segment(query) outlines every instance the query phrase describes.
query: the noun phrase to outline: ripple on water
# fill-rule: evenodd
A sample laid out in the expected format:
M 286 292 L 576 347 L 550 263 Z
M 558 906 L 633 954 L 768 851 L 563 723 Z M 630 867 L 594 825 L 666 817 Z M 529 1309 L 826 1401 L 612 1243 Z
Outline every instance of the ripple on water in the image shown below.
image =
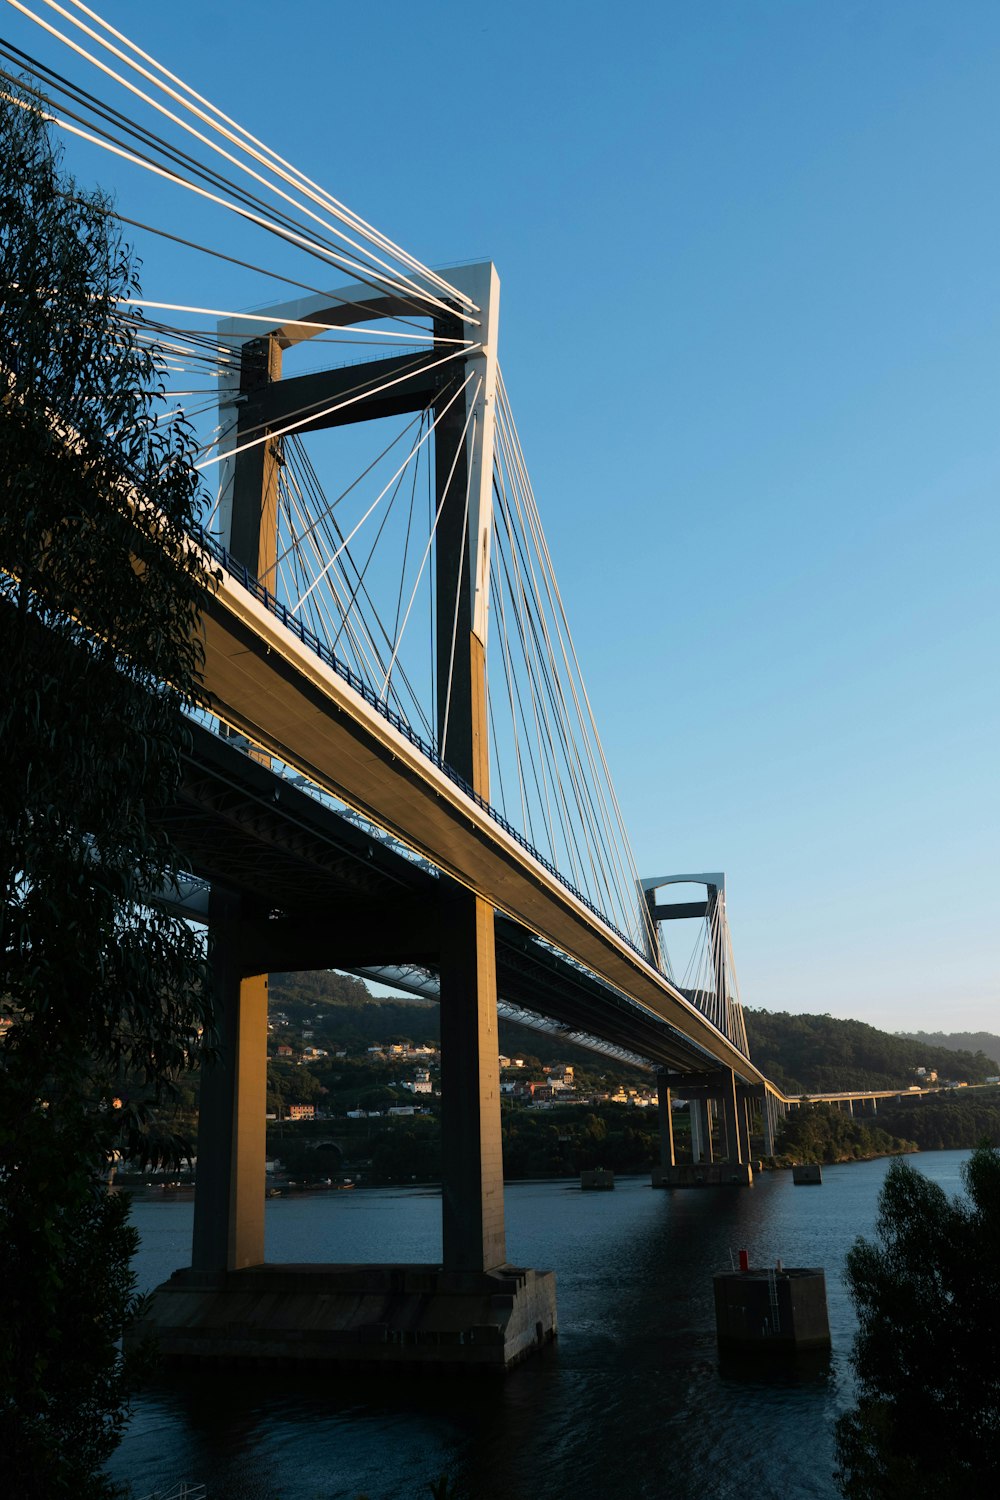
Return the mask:
M 885 1161 L 825 1169 L 822 1188 L 794 1188 L 788 1173 L 760 1176 L 752 1189 L 653 1193 L 645 1179 L 621 1179 L 612 1194 L 586 1194 L 563 1182 L 513 1185 L 506 1190 L 508 1249 L 512 1262 L 555 1270 L 561 1333 L 555 1345 L 500 1384 L 466 1380 L 307 1379 L 255 1372 L 248 1377 L 205 1377 L 149 1390 L 138 1402 L 126 1439 L 110 1467 L 115 1478 L 132 1480 L 139 1495 L 189 1477 L 207 1483 L 209 1500 L 410 1500 L 429 1495 L 428 1482 L 446 1472 L 466 1486 L 473 1500 L 521 1500 L 540 1492 L 551 1500 L 620 1492 L 645 1500 L 835 1500 L 832 1422 L 851 1398 L 849 1352 L 855 1322 L 842 1277 L 843 1258 L 857 1234 L 871 1234 Z M 824 1266 L 834 1349 L 828 1366 L 791 1373 L 742 1372 L 720 1364 L 715 1346 L 711 1277 L 745 1247 L 755 1262 Z M 389 1189 L 268 1201 L 267 1242 L 270 1260 L 437 1260 L 440 1255 L 440 1198 L 435 1191 Z M 154 1285 L 189 1258 L 191 1203 L 141 1202 L 133 1210 L 143 1241 L 138 1267 L 143 1286 Z M 921 1155 L 917 1165 L 950 1191 L 960 1188 L 959 1167 L 967 1152 Z

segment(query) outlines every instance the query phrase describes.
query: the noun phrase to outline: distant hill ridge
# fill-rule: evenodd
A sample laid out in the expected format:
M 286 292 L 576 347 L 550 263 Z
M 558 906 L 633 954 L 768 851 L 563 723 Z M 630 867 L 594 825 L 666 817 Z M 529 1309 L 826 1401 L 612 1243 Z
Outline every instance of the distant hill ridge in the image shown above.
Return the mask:
M 937 1037 L 922 1036 L 917 1039 L 887 1033 L 860 1021 L 840 1020 L 827 1015 L 795 1014 L 747 1009 L 745 1013 L 751 1056 L 762 1072 L 788 1093 L 830 1092 L 851 1089 L 902 1089 L 914 1083 L 917 1067 L 937 1072 L 940 1080 L 951 1079 L 968 1083 L 981 1083 L 1000 1070 L 994 1059 L 980 1048 L 953 1048 Z M 989 1038 L 996 1050 L 1000 1050 L 998 1038 Z
M 919 1032 L 898 1032 L 896 1035 L 929 1045 L 973 1052 L 981 1051 L 996 1064 L 993 1070 L 994 1074 L 1000 1074 L 1000 1036 L 985 1031 L 948 1033 L 938 1032 L 937 1033 Z

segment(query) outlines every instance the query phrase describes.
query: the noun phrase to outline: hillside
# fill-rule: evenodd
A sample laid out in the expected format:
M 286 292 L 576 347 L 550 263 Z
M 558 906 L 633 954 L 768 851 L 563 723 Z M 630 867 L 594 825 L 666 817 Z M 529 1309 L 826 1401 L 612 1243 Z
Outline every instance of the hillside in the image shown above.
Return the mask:
M 914 1083 L 918 1067 L 937 1072 L 939 1079 L 979 1084 L 998 1071 L 996 1064 L 981 1051 L 953 1050 L 929 1038 L 913 1040 L 884 1032 L 862 1022 L 839 1020 L 826 1015 L 802 1015 L 746 1009 L 746 1020 L 752 1058 L 758 1067 L 781 1088 L 790 1093 L 830 1092 L 851 1089 L 905 1088 Z
M 887 1130 L 913 1141 L 921 1150 L 970 1149 L 984 1142 L 1000 1147 L 1000 1086 L 986 1089 L 952 1091 L 901 1098 L 898 1103 L 887 1103 L 879 1108 L 878 1120 Z
M 803 1015 L 747 1009 L 746 1020 L 753 1060 L 777 1085 L 794 1094 L 868 1088 L 905 1089 L 914 1082 L 917 1068 L 937 1071 L 939 1079 L 979 1084 L 1000 1071 L 994 1055 L 1000 1048 L 1000 1039 L 984 1033 L 955 1036 L 921 1034 L 916 1039 L 887 1033 L 859 1021 L 838 1020 L 826 1015 Z M 318 1044 L 335 1043 L 356 1052 L 383 1042 L 411 1041 L 415 1044 L 436 1044 L 440 1034 L 437 1002 L 373 996 L 364 981 L 331 971 L 302 974 L 272 974 L 270 981 L 270 1013 L 286 1015 L 293 1034 L 309 1027 Z M 541 1064 L 569 1063 L 588 1074 L 606 1075 L 633 1085 L 650 1077 L 551 1035 L 500 1021 L 500 1049 Z M 945 1043 L 968 1040 L 969 1046 L 957 1049 Z M 993 1046 L 992 1053 L 982 1048 L 983 1041 Z
M 298 1123 L 289 1138 L 281 1122 L 283 1105 L 314 1102 L 349 1136 L 373 1181 L 434 1180 L 439 1172 L 439 1096 L 426 1095 L 426 1114 L 410 1119 L 348 1121 L 348 1109 L 376 1110 L 413 1100 L 399 1085 L 418 1064 L 368 1055 L 368 1048 L 387 1043 L 438 1045 L 440 1007 L 430 1000 L 375 996 L 362 981 L 334 972 L 270 976 L 271 1056 L 269 1067 L 269 1107 L 279 1115 L 268 1140 L 302 1175 L 309 1166 L 314 1131 L 329 1131 L 327 1123 Z M 989 1042 L 987 1035 L 896 1037 L 858 1021 L 750 1010 L 746 1020 L 754 1061 L 780 1086 L 795 1094 L 868 1087 L 900 1090 L 901 1101 L 883 1101 L 877 1117 L 854 1118 L 822 1104 L 793 1113 L 783 1125 L 779 1154 L 795 1160 L 842 1161 L 916 1149 L 969 1148 L 985 1138 L 1000 1143 L 1000 1088 L 950 1091 L 937 1095 L 906 1095 L 918 1067 L 938 1072 L 940 1079 L 979 1083 L 999 1069 L 982 1047 L 948 1048 L 943 1041 Z M 617 1104 L 567 1103 L 538 1111 L 508 1104 L 504 1114 L 505 1173 L 509 1177 L 572 1173 L 598 1161 L 631 1171 L 645 1170 L 656 1155 L 656 1112 Z M 500 1051 L 525 1060 L 520 1078 L 542 1079 L 545 1064 L 573 1063 L 580 1096 L 604 1097 L 617 1086 L 649 1088 L 651 1076 L 547 1034 L 500 1022 Z M 688 1115 L 682 1110 L 673 1122 L 683 1138 Z M 321 1050 L 312 1058 L 298 1056 L 308 1043 Z M 281 1043 L 291 1046 L 291 1055 L 276 1055 Z
M 306 1027 L 313 1031 L 316 1043 L 335 1043 L 356 1052 L 386 1042 L 410 1041 L 415 1045 L 439 1043 L 439 1004 L 429 1000 L 374 996 L 362 980 L 331 971 L 301 974 L 271 974 L 269 984 L 269 1006 L 272 1019 L 277 1013 L 287 1016 L 294 1034 Z M 498 1031 L 501 1052 L 526 1058 L 528 1070 L 561 1062 L 573 1065 L 582 1080 L 604 1079 L 629 1086 L 649 1085 L 651 1074 L 567 1042 L 558 1034 L 538 1031 L 500 1019 Z
M 922 1044 L 972 1052 L 981 1051 L 994 1063 L 993 1073 L 1000 1076 L 1000 1036 L 985 1031 L 951 1033 L 935 1032 L 919 1032 L 897 1032 L 898 1036 L 918 1041 Z
M 777 1159 L 786 1163 L 808 1162 L 833 1163 L 908 1153 L 918 1148 L 916 1142 L 897 1133 L 893 1122 L 887 1129 L 881 1120 L 853 1118 L 832 1105 L 813 1102 L 791 1112 L 779 1125 L 777 1144 Z

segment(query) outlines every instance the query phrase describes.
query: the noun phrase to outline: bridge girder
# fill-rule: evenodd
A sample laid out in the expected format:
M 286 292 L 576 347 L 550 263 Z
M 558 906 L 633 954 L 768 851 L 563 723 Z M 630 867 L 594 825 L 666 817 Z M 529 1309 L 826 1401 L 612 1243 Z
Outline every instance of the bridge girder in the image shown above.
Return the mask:
M 346 968 L 413 963 L 436 969 L 439 958 L 439 878 L 217 735 L 195 723 L 179 801 L 158 814 L 188 858 L 193 874 L 242 895 L 249 914 L 241 926 L 240 944 L 246 971 Z M 712 1058 L 668 1025 L 543 943 L 522 925 L 498 913 L 496 920 L 498 987 L 506 999 L 580 1029 L 681 1072 L 712 1067 Z

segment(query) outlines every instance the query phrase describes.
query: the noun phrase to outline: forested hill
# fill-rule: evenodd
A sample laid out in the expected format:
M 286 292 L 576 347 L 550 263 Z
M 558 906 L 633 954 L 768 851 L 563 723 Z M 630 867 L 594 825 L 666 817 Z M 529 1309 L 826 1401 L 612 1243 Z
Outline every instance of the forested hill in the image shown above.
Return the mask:
M 895 1035 L 917 1041 L 925 1045 L 940 1046 L 951 1049 L 973 1052 L 982 1051 L 995 1065 L 992 1070 L 993 1075 L 1000 1075 L 1000 1036 L 984 1031 L 951 1033 L 937 1032 L 931 1033 L 919 1031 L 914 1033 L 900 1032 Z
M 999 1071 L 995 1062 L 981 1051 L 952 1050 L 930 1038 L 913 1040 L 884 1032 L 859 1021 L 835 1019 L 827 1015 L 803 1015 L 747 1009 L 745 1013 L 751 1056 L 759 1069 L 788 1093 L 829 1092 L 852 1089 L 906 1088 L 914 1083 L 917 1067 L 937 1071 L 939 1081 L 950 1080 L 979 1084 Z
M 978 1083 L 1000 1072 L 991 1052 L 949 1049 L 935 1036 L 913 1040 L 885 1033 L 862 1022 L 837 1020 L 825 1015 L 800 1015 L 747 1009 L 746 1018 L 753 1061 L 774 1083 L 792 1093 L 872 1088 L 904 1089 L 915 1082 L 915 1068 L 938 1071 L 939 1079 Z M 331 971 L 302 974 L 273 974 L 270 979 L 270 1008 L 285 1013 L 294 1027 L 312 1026 L 327 1039 L 357 1049 L 388 1041 L 410 1040 L 415 1043 L 436 1043 L 439 1035 L 438 1005 L 434 1002 L 375 997 L 362 980 Z M 501 1023 L 500 1042 L 504 1051 L 523 1052 L 545 1064 L 560 1061 L 595 1067 L 595 1055 L 573 1047 L 560 1038 Z M 614 1073 L 623 1077 L 633 1071 L 616 1064 Z
M 404 1039 L 418 1045 L 437 1044 L 439 1033 L 438 1005 L 434 1002 L 412 999 L 375 997 L 361 979 L 333 971 L 318 971 L 308 973 L 272 974 L 269 979 L 269 1012 L 286 1015 L 294 1028 L 315 1027 L 319 1038 L 356 1049 Z
M 387 1042 L 409 1041 L 413 1043 L 437 1045 L 440 1036 L 438 1002 L 419 999 L 375 996 L 361 979 L 329 970 L 306 973 L 272 974 L 269 980 L 269 1002 L 272 1014 L 279 1012 L 287 1016 L 294 1028 L 315 1028 L 315 1040 L 337 1043 L 355 1051 Z M 603 1057 L 593 1051 L 571 1044 L 557 1033 L 548 1034 L 501 1019 L 499 1025 L 500 1051 L 539 1064 L 570 1063 L 586 1073 L 606 1073 L 616 1081 L 634 1086 L 649 1085 L 649 1073 Z

